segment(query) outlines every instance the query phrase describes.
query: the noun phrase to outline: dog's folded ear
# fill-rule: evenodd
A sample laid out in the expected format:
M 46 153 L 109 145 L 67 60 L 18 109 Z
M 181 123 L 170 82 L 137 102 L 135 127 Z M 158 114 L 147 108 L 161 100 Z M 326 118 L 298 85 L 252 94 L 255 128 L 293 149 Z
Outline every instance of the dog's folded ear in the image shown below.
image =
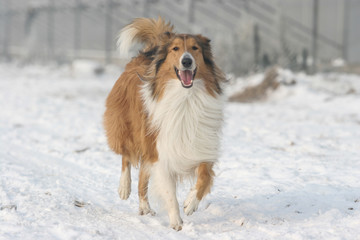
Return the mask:
M 165 32 L 162 34 L 168 38 L 172 38 L 170 37 L 174 36 L 174 33 L 167 31 L 168 32 Z
M 175 33 L 167 31 L 167 32 L 162 33 L 159 38 L 161 42 L 161 45 L 166 44 L 168 42 L 169 42 L 170 39 L 174 37 Z
M 210 42 L 211 40 L 209 38 L 205 37 L 200 34 L 199 34 L 195 36 L 197 37 L 196 38 L 198 43 L 201 47 L 203 50 L 203 54 L 208 56 L 208 57 L 212 58 Z
M 207 44 L 208 44 L 212 41 L 210 39 L 206 37 L 201 35 L 202 34 L 199 34 L 195 36 L 202 42 L 200 43 Z
M 196 39 L 198 43 L 202 49 L 202 51 L 205 63 L 212 66 L 214 64 L 213 61 L 213 57 L 210 44 L 210 39 L 201 35 L 202 34 L 198 34 L 197 36 L 196 34 Z

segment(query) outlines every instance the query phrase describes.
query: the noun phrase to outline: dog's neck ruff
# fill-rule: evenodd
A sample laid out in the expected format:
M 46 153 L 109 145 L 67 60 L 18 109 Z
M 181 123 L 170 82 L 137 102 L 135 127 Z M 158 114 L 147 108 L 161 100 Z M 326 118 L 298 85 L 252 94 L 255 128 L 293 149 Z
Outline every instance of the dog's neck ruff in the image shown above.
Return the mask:
M 160 100 L 153 99 L 151 92 L 151 88 L 149 83 L 144 83 L 142 90 L 142 95 L 145 108 L 148 114 L 152 130 L 158 132 L 158 136 L 156 145 L 159 155 L 159 163 L 164 165 L 164 167 L 177 176 L 184 176 L 193 173 L 196 166 L 203 162 L 216 162 L 218 157 L 219 147 L 219 141 L 221 133 L 223 101 L 221 95 L 211 96 L 206 89 L 203 80 L 195 79 L 193 88 L 187 89 L 183 88 L 177 79 L 172 79 L 166 85 L 163 96 Z

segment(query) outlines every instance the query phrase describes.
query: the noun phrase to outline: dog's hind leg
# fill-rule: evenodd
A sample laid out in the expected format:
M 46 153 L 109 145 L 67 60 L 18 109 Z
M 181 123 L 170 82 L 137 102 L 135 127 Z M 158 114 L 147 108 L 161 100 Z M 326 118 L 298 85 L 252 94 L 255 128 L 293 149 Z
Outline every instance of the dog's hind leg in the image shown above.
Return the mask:
M 150 207 L 148 200 L 148 186 L 150 174 L 149 173 L 149 167 L 147 163 L 146 162 L 142 162 L 140 166 L 139 177 L 138 187 L 139 203 L 139 214 L 141 215 L 145 215 L 149 213 L 152 215 L 155 215 L 155 213 Z
M 209 193 L 213 182 L 214 173 L 212 169 L 213 165 L 212 163 L 201 163 L 197 169 L 197 180 L 196 184 L 191 190 L 187 197 L 187 198 L 184 203 L 184 211 L 186 215 L 190 215 L 195 211 L 197 210 L 199 203 L 205 195 Z
M 131 191 L 131 169 L 130 158 L 127 156 L 123 155 L 122 158 L 122 169 L 119 186 L 118 191 L 120 198 L 124 200 L 128 199 L 129 196 Z

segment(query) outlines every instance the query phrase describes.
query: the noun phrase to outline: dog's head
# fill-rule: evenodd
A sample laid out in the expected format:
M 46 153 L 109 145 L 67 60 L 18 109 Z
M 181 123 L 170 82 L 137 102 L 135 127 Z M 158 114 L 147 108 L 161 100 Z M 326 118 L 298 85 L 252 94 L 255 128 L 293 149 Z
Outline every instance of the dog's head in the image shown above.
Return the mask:
M 165 61 L 164 60 L 164 65 L 172 66 L 177 79 L 179 80 L 184 88 L 189 88 L 193 86 L 193 82 L 196 76 L 198 68 L 205 68 L 204 56 L 203 52 L 204 44 L 208 44 L 208 40 L 202 37 L 182 34 L 174 37 L 170 43 L 167 48 L 167 57 Z
M 154 87 L 161 85 L 170 79 L 178 79 L 183 88 L 192 88 L 194 81 L 203 80 L 209 91 L 220 93 L 221 91 L 219 82 L 226 80 L 223 74 L 214 62 L 209 39 L 201 35 L 180 34 L 168 33 L 169 32 L 163 34 L 160 44 L 144 54 L 152 59 L 152 63 L 147 74 L 148 77 L 153 80 Z

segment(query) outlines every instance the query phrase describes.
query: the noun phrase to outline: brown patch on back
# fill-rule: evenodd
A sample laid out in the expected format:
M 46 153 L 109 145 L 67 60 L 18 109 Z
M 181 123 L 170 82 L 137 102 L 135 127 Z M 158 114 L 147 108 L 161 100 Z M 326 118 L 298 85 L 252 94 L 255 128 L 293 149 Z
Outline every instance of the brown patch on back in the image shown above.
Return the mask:
M 145 161 L 156 162 L 158 157 L 155 144 L 157 134 L 154 132 L 149 133 L 149 122 L 143 107 L 142 99 L 139 92 L 142 85 L 142 82 L 137 75 L 137 73 L 144 74 L 150 62 L 146 57 L 141 55 L 132 60 L 126 67 L 124 72 L 115 84 L 106 101 L 106 110 L 104 116 L 104 124 L 109 146 L 115 153 L 129 156 L 132 165 L 137 165 L 140 158 Z

